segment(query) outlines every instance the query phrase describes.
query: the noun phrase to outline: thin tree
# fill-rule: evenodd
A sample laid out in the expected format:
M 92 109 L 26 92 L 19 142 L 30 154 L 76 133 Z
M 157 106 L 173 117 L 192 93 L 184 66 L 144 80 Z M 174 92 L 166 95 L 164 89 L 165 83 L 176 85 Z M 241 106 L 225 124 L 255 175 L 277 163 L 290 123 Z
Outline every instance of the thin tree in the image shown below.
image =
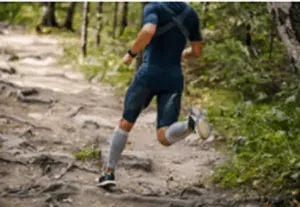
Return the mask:
M 50 9 L 49 14 L 50 27 L 51 26 L 57 27 L 59 26 L 56 20 L 55 13 L 55 6 L 56 6 L 55 2 L 49 2 L 49 11 Z
M 121 15 L 122 15 L 121 19 L 121 23 L 120 34 L 118 35 L 122 36 L 126 27 L 127 27 L 128 23 L 128 2 L 121 2 Z
M 143 58 L 143 51 L 141 51 L 141 53 L 140 51 L 138 55 L 137 55 L 135 68 L 135 72 L 137 72 L 139 68 L 142 64 Z M 142 4 L 142 8 L 141 21 L 140 28 L 142 28 L 144 19 L 143 18 L 143 14 L 144 8 L 146 4 L 144 1 Z
M 83 57 L 86 57 L 87 53 L 87 46 L 88 26 L 89 21 L 88 17 L 89 11 L 89 2 L 84 2 L 83 11 L 82 29 L 81 34 L 81 50 Z
M 209 2 L 203 2 L 202 9 L 202 14 L 203 12 L 202 19 L 202 29 L 205 28 L 206 28 L 207 20 L 207 16 L 209 9 Z
M 113 28 L 113 38 L 115 38 L 116 34 L 117 22 L 117 18 L 118 6 L 118 2 L 115 2 L 114 13 Z
M 74 31 L 73 26 L 73 18 L 75 10 L 76 4 L 76 2 L 71 2 L 69 5 L 67 12 L 66 19 L 65 17 L 64 27 L 69 30 Z
M 59 26 L 56 20 L 55 13 L 55 2 L 43 2 L 42 5 L 42 19 L 40 25 L 41 26 L 48 26 L 57 27 Z
M 42 19 L 40 25 L 43 26 L 48 26 L 48 15 L 49 11 L 48 2 L 43 2 L 42 5 Z
M 98 2 L 97 7 L 97 20 L 96 35 L 96 43 L 95 41 L 96 46 L 99 46 L 101 41 L 101 37 L 102 21 L 102 12 L 103 2 Z
M 272 55 L 274 43 L 275 33 L 276 35 L 275 31 L 276 23 L 276 15 L 274 10 L 272 10 L 271 13 L 271 19 L 272 23 L 271 21 L 270 37 L 270 41 L 269 56 L 269 60 L 271 60 L 272 59 Z
M 298 75 L 300 80 L 300 26 L 299 22 L 300 16 L 300 2 L 269 2 L 268 5 L 269 11 L 271 14 L 274 13 L 276 18 L 276 26 L 280 37 L 287 50 L 289 58 L 291 62 L 295 69 L 295 71 Z

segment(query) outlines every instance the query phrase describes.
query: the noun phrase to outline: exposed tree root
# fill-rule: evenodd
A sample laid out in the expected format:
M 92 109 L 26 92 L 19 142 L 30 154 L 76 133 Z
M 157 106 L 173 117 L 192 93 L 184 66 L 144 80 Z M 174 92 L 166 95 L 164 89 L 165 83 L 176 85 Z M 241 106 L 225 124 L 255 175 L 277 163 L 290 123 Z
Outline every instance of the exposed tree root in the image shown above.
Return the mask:
M 58 175 L 55 176 L 55 179 L 60 179 L 71 170 L 71 169 L 76 167 L 74 160 L 73 162 L 68 163 L 68 166 L 62 170 L 62 172 Z
M 17 98 L 18 96 L 18 100 L 25 103 L 40 104 L 52 104 L 53 102 L 53 100 L 44 100 L 39 98 L 31 97 L 26 97 L 19 93 L 18 92 Z
M 0 118 L 8 119 L 9 120 L 18 122 L 24 124 L 28 125 L 34 128 L 34 129 L 43 130 L 52 131 L 52 129 L 47 127 L 39 126 L 34 125 L 36 124 L 30 123 L 30 122 L 18 117 L 12 115 L 0 114 Z
M 21 89 L 22 87 L 16 85 L 10 82 L 5 81 L 0 79 L 0 84 L 8 85 L 9 86 L 13 88 Z
M 26 97 L 28 96 L 35 95 L 39 93 L 37 89 L 33 88 L 26 88 L 18 86 L 10 82 L 7 82 L 3 80 L 0 80 L 0 84 L 8 85 L 9 86 L 15 89 L 17 89 L 17 91 L 12 93 L 16 94 L 18 100 L 25 103 L 34 104 L 46 104 L 46 105 L 54 103 L 56 101 L 49 99 L 51 100 L 45 100 L 40 98 L 34 97 Z
M 0 152 L 0 161 L 9 163 L 13 163 L 26 166 L 26 163 L 23 162 L 14 158 L 11 156 L 9 156 L 9 157 Z
M 83 106 L 76 106 L 78 107 L 74 107 L 73 110 L 72 108 L 69 114 L 66 116 L 71 117 L 72 117 L 76 116 L 79 112 L 79 111 L 83 109 Z
M 1 68 L 0 66 L 0 72 L 6 73 L 11 75 L 16 73 L 16 72 L 15 68 L 11 67 L 7 68 L 9 69 L 5 68 Z
M 26 89 L 22 89 L 18 92 L 24 96 L 28 96 L 35 95 L 39 93 L 37 89 L 33 88 L 24 88 Z
M 146 202 L 156 204 L 173 204 L 173 205 L 182 207 L 187 206 L 193 206 L 197 202 L 193 200 L 184 200 L 171 198 L 165 197 L 146 196 L 144 196 L 133 194 L 121 194 L 119 195 L 108 195 L 108 197 L 111 197 L 118 200 L 128 201 L 139 202 Z
M 31 155 L 26 155 L 17 157 L 9 155 L 9 153 L 1 152 L 0 153 L 0 161 L 1 161 L 23 165 L 33 164 L 36 165 L 43 165 L 43 167 L 46 167 L 47 163 L 54 164 L 63 164 L 68 166 L 58 175 L 54 177 L 57 179 L 61 178 L 67 173 L 74 168 L 87 172 L 95 174 L 99 174 L 99 170 L 90 169 L 79 164 L 77 164 L 75 158 L 74 160 L 71 156 L 69 157 L 60 158 L 54 153 L 34 153 Z M 64 160 L 68 159 L 68 161 Z

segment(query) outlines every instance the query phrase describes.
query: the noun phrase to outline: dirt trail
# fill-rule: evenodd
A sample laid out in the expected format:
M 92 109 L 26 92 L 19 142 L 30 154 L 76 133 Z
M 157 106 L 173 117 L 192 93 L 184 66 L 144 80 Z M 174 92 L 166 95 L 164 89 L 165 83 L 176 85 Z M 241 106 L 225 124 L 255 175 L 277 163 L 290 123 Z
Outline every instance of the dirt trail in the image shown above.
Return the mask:
M 101 159 L 105 158 L 108 144 L 108 138 L 118 123 L 122 109 L 123 97 L 116 97 L 112 88 L 107 86 L 90 84 L 86 81 L 81 73 L 74 71 L 70 65 L 59 65 L 57 57 L 63 54 L 63 49 L 55 38 L 18 34 L 7 31 L 6 34 L 0 36 L 0 104 L 0 142 L 2 146 L 0 153 L 0 207 L 27 206 L 35 207 L 46 206 L 152 206 L 224 206 L 221 201 L 225 199 L 221 193 L 212 193 L 210 188 L 204 184 L 205 179 L 212 173 L 213 165 L 222 157 L 212 148 L 205 149 L 195 141 L 195 137 L 191 136 L 186 140 L 168 148 L 161 146 L 157 141 L 155 135 L 156 112 L 151 108 L 142 113 L 132 133 L 116 174 L 118 188 L 113 192 L 108 192 L 95 187 L 95 178 L 100 174 L 101 170 L 95 161 L 82 162 L 76 161 L 72 154 L 86 146 L 95 146 L 101 149 L 102 153 Z M 13 58 L 12 53 L 19 58 Z

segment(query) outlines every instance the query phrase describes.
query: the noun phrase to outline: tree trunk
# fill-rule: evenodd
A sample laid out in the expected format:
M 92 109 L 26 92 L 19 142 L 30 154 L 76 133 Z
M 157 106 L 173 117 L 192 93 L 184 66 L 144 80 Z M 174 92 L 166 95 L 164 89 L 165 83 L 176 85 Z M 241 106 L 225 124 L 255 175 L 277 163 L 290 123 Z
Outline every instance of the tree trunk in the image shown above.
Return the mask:
M 121 2 L 121 12 L 122 16 L 121 23 L 120 34 L 118 35 L 122 36 L 124 31 L 128 24 L 127 15 L 128 17 L 128 2 Z
M 43 2 L 42 5 L 42 19 L 40 25 L 43 26 L 49 26 L 48 23 L 49 9 L 48 2 Z
M 115 2 L 114 13 L 113 28 L 113 38 L 115 38 L 117 25 L 117 18 L 118 6 L 118 2 Z
M 103 2 L 98 2 L 97 7 L 97 21 L 96 36 L 96 46 L 99 46 L 101 41 L 101 34 L 100 36 L 102 25 L 102 10 Z
M 142 64 L 143 60 L 143 51 L 142 51 L 137 55 L 136 59 L 137 57 L 136 62 L 135 71 L 136 73 Z M 147 3 L 142 3 L 142 10 L 141 19 L 141 23 L 140 28 L 142 28 L 143 24 L 143 14 L 144 8 L 146 4 Z
M 42 7 L 42 11 L 43 13 L 42 18 L 42 22 L 41 20 L 40 26 L 48 26 L 57 27 L 59 26 L 56 20 L 55 13 L 55 2 L 43 2 Z
M 81 50 L 83 57 L 86 57 L 87 53 L 87 46 L 88 26 L 89 21 L 88 17 L 89 11 L 89 2 L 84 2 L 83 11 L 82 29 L 81 34 Z
M 73 18 L 75 10 L 76 2 L 71 2 L 68 8 L 67 13 L 65 20 L 64 27 L 69 30 L 74 31 L 73 26 Z
M 49 11 L 48 15 L 49 26 L 58 27 L 58 24 L 56 20 L 55 13 L 55 2 L 50 2 L 48 3 L 49 5 L 48 4 Z
M 207 14 L 209 9 L 209 2 L 203 2 L 202 10 L 203 14 L 202 19 L 202 29 L 206 28 L 206 26 L 207 20 L 206 22 L 207 18 Z
M 300 3 L 296 2 L 283 2 L 285 3 L 278 2 L 270 3 L 272 2 L 268 3 L 268 8 L 271 14 L 274 12 L 276 20 L 278 32 L 287 50 L 290 59 L 293 66 L 294 66 L 297 73 L 299 76 L 300 68 Z

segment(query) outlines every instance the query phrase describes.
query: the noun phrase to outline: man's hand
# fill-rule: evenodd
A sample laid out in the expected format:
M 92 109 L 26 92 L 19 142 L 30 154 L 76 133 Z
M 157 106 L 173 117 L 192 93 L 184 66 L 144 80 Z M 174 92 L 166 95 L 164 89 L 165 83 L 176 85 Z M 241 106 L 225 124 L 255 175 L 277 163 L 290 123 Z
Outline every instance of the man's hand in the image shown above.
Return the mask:
M 133 59 L 133 57 L 127 53 L 123 58 L 123 63 L 127 65 L 130 65 Z
M 133 54 L 137 54 L 140 51 L 144 49 L 146 45 L 150 42 L 156 31 L 157 26 L 156 25 L 151 23 L 146 23 L 140 31 L 137 38 L 134 43 L 131 49 L 131 52 L 132 50 Z M 124 65 L 125 64 L 129 66 L 134 58 L 134 57 L 127 53 L 123 58 Z
M 200 41 L 195 41 L 190 44 L 192 44 L 191 47 L 185 49 L 182 54 L 183 59 L 187 59 L 200 57 L 202 54 L 202 42 Z

